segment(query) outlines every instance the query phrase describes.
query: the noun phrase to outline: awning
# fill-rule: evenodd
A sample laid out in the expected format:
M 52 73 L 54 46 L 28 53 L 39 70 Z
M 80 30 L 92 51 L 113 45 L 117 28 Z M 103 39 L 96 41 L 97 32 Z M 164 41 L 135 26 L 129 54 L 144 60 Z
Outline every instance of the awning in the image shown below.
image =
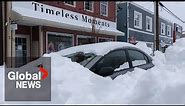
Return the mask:
M 79 22 L 75 20 L 71 20 L 71 21 L 64 19 L 66 18 L 61 19 L 61 17 L 52 16 L 51 14 L 43 14 L 40 12 L 36 12 L 32 10 L 20 7 L 13 6 L 12 9 L 12 16 L 14 20 L 18 23 L 22 23 L 30 25 L 35 25 L 48 26 L 62 28 L 75 30 L 88 32 L 92 32 L 92 26 L 89 25 L 89 23 Z M 101 28 L 96 26 L 95 31 L 96 33 L 103 34 L 118 36 L 124 36 L 125 33 L 124 33 L 120 31 L 115 28 L 104 28 L 106 27 Z

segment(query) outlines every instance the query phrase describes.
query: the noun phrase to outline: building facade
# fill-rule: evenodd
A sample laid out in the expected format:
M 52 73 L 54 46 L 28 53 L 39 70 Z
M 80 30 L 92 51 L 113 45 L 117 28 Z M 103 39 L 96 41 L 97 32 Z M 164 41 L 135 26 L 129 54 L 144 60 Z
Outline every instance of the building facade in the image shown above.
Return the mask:
M 9 51 L 11 51 L 11 57 L 37 57 L 41 56 L 45 53 L 55 52 L 69 47 L 79 45 L 93 43 L 98 42 L 111 41 L 115 41 L 117 38 L 117 36 L 124 36 L 124 33 L 116 29 L 116 3 L 113 1 L 41 1 L 37 2 L 33 1 L 13 1 L 10 6 L 11 10 L 10 12 L 11 26 L 11 35 L 13 39 L 11 42 L 13 42 L 12 46 L 10 47 L 7 44 L 7 48 L 11 48 Z
M 183 29 L 182 26 L 178 25 L 180 24 L 174 23 L 173 28 L 174 28 L 173 33 L 173 42 L 177 41 L 175 40 L 181 38 L 183 37 L 182 32 Z
M 139 41 L 147 42 L 148 45 L 152 47 L 153 47 L 154 35 L 154 13 L 153 13 L 150 11 L 135 3 L 131 2 L 125 2 L 123 3 L 119 3 L 117 7 L 118 7 L 117 20 L 117 27 L 119 31 L 125 32 L 125 36 L 119 37 L 118 40 L 120 41 L 131 42 L 133 39 L 134 37 L 134 40 Z M 171 45 L 173 42 L 173 38 L 172 33 L 173 23 L 164 18 L 160 17 L 159 23 L 160 29 L 159 34 L 160 32 L 160 48 L 166 45 Z

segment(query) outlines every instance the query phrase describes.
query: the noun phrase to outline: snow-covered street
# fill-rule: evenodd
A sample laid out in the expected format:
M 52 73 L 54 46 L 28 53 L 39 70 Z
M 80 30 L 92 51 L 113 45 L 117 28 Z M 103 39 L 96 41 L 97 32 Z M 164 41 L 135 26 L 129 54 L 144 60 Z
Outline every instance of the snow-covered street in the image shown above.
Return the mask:
M 52 102 L 10 102 L 4 101 L 4 72 L 3 67 L 0 67 L 0 87 L 1 85 L 0 94 L 0 104 L 11 104 L 18 103 L 22 104 L 27 103 L 39 104 L 37 103 L 46 104 L 50 104 L 48 103 L 55 104 L 185 104 L 185 91 L 184 93 L 185 85 L 185 80 L 184 82 L 185 74 L 185 38 L 176 40 L 178 41 L 172 46 L 168 47 L 165 53 L 158 51 L 155 52 L 155 56 L 153 58 L 154 67 L 148 70 L 144 70 L 139 68 L 135 68 L 134 72 L 130 72 L 118 77 L 113 80 L 108 77 L 105 78 L 97 75 L 90 71 L 90 70 L 75 62 L 73 62 L 68 58 L 60 56 L 59 53 L 46 54 L 43 56 L 47 56 L 51 57 L 51 67 L 52 65 L 51 71 L 52 87 L 51 85 L 52 91 L 51 90 Z M 145 50 L 148 54 L 153 53 L 145 45 L 138 43 L 138 48 L 139 46 L 144 52 Z

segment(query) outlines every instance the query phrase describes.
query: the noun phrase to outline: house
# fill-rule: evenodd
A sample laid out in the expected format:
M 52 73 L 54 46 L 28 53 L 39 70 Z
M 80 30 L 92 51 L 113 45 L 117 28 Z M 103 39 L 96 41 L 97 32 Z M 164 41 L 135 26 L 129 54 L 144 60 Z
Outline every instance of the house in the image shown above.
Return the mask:
M 139 41 L 146 42 L 148 46 L 153 47 L 154 37 L 154 13 L 147 9 L 146 9 L 139 5 L 133 2 L 125 2 L 121 3 L 118 3 L 117 6 L 117 29 L 125 33 L 125 36 L 118 37 L 117 41 L 132 42 L 129 40 L 136 40 L 136 42 Z M 160 49 L 165 46 L 167 45 L 171 45 L 173 42 L 172 29 L 173 23 L 166 19 L 162 17 L 161 16 L 159 22 L 160 29 L 159 34 L 160 32 Z

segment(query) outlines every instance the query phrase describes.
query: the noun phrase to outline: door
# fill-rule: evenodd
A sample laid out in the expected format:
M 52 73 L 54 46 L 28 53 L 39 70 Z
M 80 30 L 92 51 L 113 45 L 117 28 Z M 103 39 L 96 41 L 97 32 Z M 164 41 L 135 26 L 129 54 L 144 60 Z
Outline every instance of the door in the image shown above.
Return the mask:
M 93 72 L 100 75 L 99 72 L 100 72 L 102 68 L 109 67 L 111 67 L 114 71 L 112 75 L 107 75 L 114 79 L 116 77 L 119 75 L 125 74 L 129 69 L 130 67 L 126 54 L 124 49 L 120 49 L 118 50 L 117 50 L 110 52 L 101 58 L 91 69 Z
M 15 51 L 16 63 L 15 61 L 16 65 L 16 66 L 20 66 L 26 64 L 29 56 L 29 40 L 28 36 L 25 35 L 25 36 L 16 35 L 15 40 Z

